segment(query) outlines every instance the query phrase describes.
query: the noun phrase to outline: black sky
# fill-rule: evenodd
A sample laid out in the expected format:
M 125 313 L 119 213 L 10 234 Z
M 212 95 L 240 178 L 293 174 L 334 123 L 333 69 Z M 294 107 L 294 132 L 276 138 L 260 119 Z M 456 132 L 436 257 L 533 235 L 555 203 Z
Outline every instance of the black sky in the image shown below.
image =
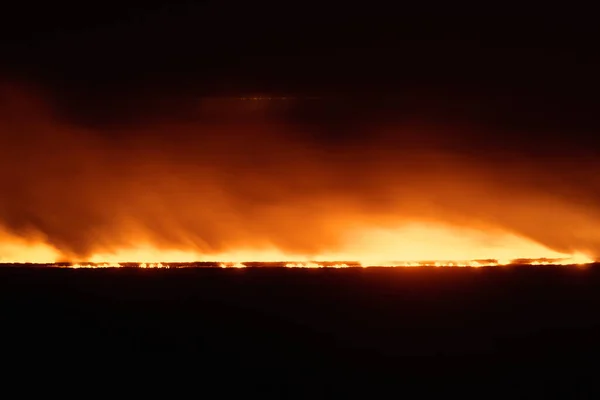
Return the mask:
M 346 90 L 370 89 L 379 91 L 392 87 L 397 90 L 407 86 L 480 85 L 499 87 L 507 85 L 542 86 L 549 81 L 560 87 L 574 85 L 591 76 L 591 63 L 596 62 L 593 17 L 583 9 L 577 12 L 562 9 L 523 7 L 508 9 L 499 9 L 470 6 L 400 6 L 369 4 L 335 6 L 314 2 L 288 3 L 276 2 L 247 5 L 224 2 L 130 2 L 121 3 L 101 2 L 82 5 L 63 3 L 42 6 L 24 5 L 3 15 L 4 58 L 14 69 L 50 80 L 68 80 L 74 85 L 136 83 L 142 85 L 191 86 L 198 90 L 214 90 L 248 88 L 292 88 L 297 90 L 305 86 L 317 89 Z
M 144 2 L 131 0 L 124 2 L 55 3 L 39 6 L 26 3 L 11 4 L 2 16 L 2 70 L 6 80 L 17 79 L 41 85 L 52 92 L 52 97 L 73 115 L 97 124 L 136 113 L 149 114 L 176 112 L 184 114 L 187 106 L 203 96 L 255 93 L 278 93 L 330 97 L 353 102 L 352 112 L 339 112 L 348 116 L 381 109 L 402 109 L 405 114 L 422 113 L 433 119 L 478 119 L 502 127 L 548 131 L 576 130 L 588 149 L 587 137 L 598 128 L 596 114 L 600 84 L 597 72 L 600 61 L 595 38 L 598 30 L 591 12 L 554 6 L 522 3 L 517 7 L 497 7 L 468 4 L 395 5 L 387 2 L 338 6 L 322 2 L 261 2 L 243 5 L 235 2 Z

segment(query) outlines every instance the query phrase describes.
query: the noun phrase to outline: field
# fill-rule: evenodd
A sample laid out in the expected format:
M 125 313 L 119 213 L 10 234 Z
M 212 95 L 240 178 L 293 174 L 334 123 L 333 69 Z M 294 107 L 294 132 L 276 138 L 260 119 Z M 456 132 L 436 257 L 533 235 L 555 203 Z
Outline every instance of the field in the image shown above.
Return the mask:
M 0 268 L 4 339 L 8 354 L 42 360 L 57 354 L 87 368 L 99 368 L 99 359 L 128 360 L 139 364 L 137 368 L 172 366 L 189 371 L 206 368 L 236 377 L 270 376 L 267 387 L 284 393 L 321 395 L 367 393 L 417 386 L 421 394 L 445 392 L 450 386 L 463 392 L 475 390 L 481 382 L 506 394 L 540 395 L 561 393 L 570 399 L 576 392 L 590 389 L 588 377 L 599 353 L 600 315 L 600 264 L 583 267 L 547 266 L 517 266 L 474 268 L 389 268 L 307 269 L 266 268 L 225 269 L 219 268 L 143 269 L 135 268 L 105 269 L 66 269 L 28 266 Z M 436 384 L 421 385 L 421 378 L 435 379 Z

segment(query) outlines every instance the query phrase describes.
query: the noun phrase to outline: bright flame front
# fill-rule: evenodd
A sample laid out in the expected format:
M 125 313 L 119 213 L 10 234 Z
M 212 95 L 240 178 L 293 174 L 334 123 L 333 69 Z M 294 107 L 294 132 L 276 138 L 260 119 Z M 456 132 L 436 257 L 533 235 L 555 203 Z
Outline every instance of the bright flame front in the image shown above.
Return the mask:
M 583 254 L 567 254 L 556 252 L 530 240 L 503 232 L 478 230 L 441 225 L 415 223 L 396 229 L 367 228 L 348 232 L 341 247 L 333 251 L 316 254 L 292 254 L 274 247 L 239 249 L 213 254 L 203 254 L 194 249 L 162 249 L 147 243 L 139 246 L 94 254 L 86 259 L 73 260 L 72 268 L 101 268 L 118 267 L 125 263 L 132 263 L 141 268 L 168 268 L 170 263 L 219 262 L 222 268 L 244 268 L 248 262 L 261 262 L 265 263 L 282 262 L 289 268 L 347 268 L 353 266 L 374 266 L 403 267 L 433 266 L 472 267 L 506 265 L 515 262 L 534 265 L 559 264 L 568 265 L 593 263 L 593 259 Z M 42 240 L 29 242 L 11 237 L 0 242 L 0 263 L 55 263 L 61 261 L 60 253 Z M 336 260 L 352 260 L 352 262 L 336 262 Z

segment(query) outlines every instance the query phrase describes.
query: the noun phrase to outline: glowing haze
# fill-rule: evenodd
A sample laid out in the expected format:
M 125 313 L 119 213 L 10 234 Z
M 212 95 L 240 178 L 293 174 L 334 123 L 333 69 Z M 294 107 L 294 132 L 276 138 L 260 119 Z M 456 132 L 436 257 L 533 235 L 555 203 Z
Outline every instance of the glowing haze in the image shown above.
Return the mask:
M 83 126 L 56 112 L 51 99 L 11 85 L 0 89 L 0 187 L 0 262 L 171 262 L 216 261 L 236 263 L 247 261 L 355 261 L 372 265 L 395 261 L 452 260 L 589 257 L 600 256 L 600 211 L 594 200 L 599 181 L 585 159 L 567 168 L 555 159 L 541 162 L 515 156 L 501 159 L 458 151 L 447 144 L 459 129 L 393 122 L 390 118 L 354 128 L 363 131 L 362 139 L 324 143 L 310 125 L 280 118 L 254 105 L 252 118 L 231 104 L 212 104 L 223 113 L 204 118 L 211 104 L 198 102 L 198 117 L 106 128 Z

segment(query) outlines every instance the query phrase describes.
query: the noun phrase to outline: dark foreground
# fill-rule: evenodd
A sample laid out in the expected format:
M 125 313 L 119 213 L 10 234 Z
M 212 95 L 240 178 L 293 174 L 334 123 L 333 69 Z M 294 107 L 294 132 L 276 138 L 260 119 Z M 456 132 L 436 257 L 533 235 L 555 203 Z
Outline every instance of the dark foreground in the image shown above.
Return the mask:
M 232 393 L 280 398 L 333 398 L 363 395 L 369 398 L 395 397 L 422 398 L 431 395 L 471 395 L 478 397 L 538 398 L 542 397 L 587 398 L 596 388 L 595 378 L 600 352 L 600 266 L 586 267 L 536 267 L 351 269 L 345 270 L 299 270 L 267 268 L 146 270 L 132 269 L 80 270 L 37 268 L 0 268 L 3 345 L 2 362 L 26 374 L 55 372 L 71 381 L 82 372 L 101 381 L 103 387 L 111 387 L 119 376 L 150 390 L 175 372 L 180 381 L 167 390 L 189 387 L 193 396 L 220 381 L 219 396 L 200 396 L 220 399 Z M 13 361 L 24 363 L 20 368 Z

